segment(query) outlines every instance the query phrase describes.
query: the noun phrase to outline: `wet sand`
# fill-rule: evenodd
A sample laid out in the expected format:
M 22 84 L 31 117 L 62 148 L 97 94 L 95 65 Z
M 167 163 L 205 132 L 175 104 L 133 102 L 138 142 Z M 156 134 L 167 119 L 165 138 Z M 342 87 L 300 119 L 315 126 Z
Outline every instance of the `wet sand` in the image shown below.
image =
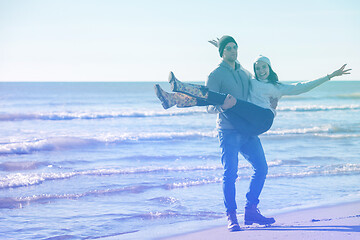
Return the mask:
M 272 226 L 266 227 L 253 224 L 252 226 L 244 226 L 242 220 L 242 215 L 238 216 L 242 231 L 236 232 L 228 232 L 226 224 L 226 219 L 224 219 L 224 226 L 214 228 L 206 230 L 165 238 L 168 240 L 206 240 L 233 240 L 237 239 L 256 240 L 268 240 L 272 239 L 283 240 L 296 240 L 300 239 L 309 240 L 317 240 L 322 239 L 331 240 L 360 239 L 360 202 L 353 202 L 340 205 L 320 207 L 296 211 L 275 216 L 276 222 Z

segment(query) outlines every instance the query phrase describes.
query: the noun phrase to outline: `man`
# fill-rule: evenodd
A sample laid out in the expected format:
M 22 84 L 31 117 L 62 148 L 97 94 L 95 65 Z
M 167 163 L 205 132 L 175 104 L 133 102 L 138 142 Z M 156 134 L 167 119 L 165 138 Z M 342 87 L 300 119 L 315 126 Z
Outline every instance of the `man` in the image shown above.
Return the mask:
M 246 201 L 244 221 L 247 226 L 256 223 L 263 225 L 271 224 L 276 221 L 272 218 L 267 218 L 261 215 L 257 207 L 259 200 L 259 196 L 262 190 L 267 174 L 268 168 L 262 146 L 258 136 L 246 136 L 239 133 L 226 118 L 226 109 L 230 108 L 233 104 L 231 96 L 241 100 L 247 100 L 249 92 L 250 82 L 252 75 L 237 62 L 237 52 L 238 46 L 235 40 L 230 36 L 223 36 L 218 43 L 218 48 L 222 61 L 219 65 L 209 76 L 206 85 L 212 91 L 229 94 L 227 100 L 222 106 L 208 106 L 208 112 L 218 112 L 217 123 L 221 152 L 221 160 L 224 168 L 223 185 L 224 202 L 228 218 L 228 227 L 229 231 L 239 231 L 241 230 L 237 220 L 236 211 L 237 207 L 235 197 L 235 182 L 237 178 L 238 164 L 238 153 L 240 152 L 246 160 L 250 162 L 254 170 L 254 173 L 251 178 L 249 189 L 246 195 Z

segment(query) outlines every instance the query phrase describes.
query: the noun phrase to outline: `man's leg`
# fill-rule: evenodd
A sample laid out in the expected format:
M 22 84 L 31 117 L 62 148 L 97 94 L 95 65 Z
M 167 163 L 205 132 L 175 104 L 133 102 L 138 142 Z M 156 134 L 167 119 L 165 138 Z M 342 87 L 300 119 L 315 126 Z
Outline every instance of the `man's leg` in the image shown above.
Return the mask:
M 229 223 L 228 228 L 231 231 L 239 231 L 240 229 L 237 219 L 236 215 L 236 211 L 237 207 L 235 198 L 236 194 L 235 183 L 238 176 L 237 174 L 238 168 L 238 164 L 239 142 L 239 135 L 236 130 L 223 130 L 219 132 L 219 138 L 221 150 L 221 161 L 224 168 L 223 181 L 223 188 L 224 202 L 228 218 Z
M 268 170 L 268 168 L 265 156 L 260 139 L 256 136 L 252 136 L 247 143 L 243 145 L 240 151 L 247 161 L 251 164 L 254 171 L 253 175 L 251 177 L 249 189 L 246 195 L 247 202 L 246 203 L 247 206 L 252 205 L 257 205 L 259 202 L 259 196 L 263 188 L 266 177 Z
M 224 168 L 223 180 L 223 184 L 224 202 L 227 212 L 233 211 L 237 209 L 235 198 L 236 193 L 235 188 L 235 182 L 238 176 L 237 174 L 238 168 L 238 159 L 239 147 L 237 144 L 237 134 L 235 130 L 223 130 L 219 132 L 219 136 L 221 151 L 221 161 Z
M 250 183 L 249 189 L 246 195 L 245 217 L 245 224 L 250 225 L 253 223 L 257 223 L 263 225 L 271 224 L 276 221 L 272 218 L 267 218 L 261 215 L 257 207 L 259 201 L 259 197 L 264 185 L 267 173 L 268 173 L 268 167 L 262 146 L 260 140 L 257 136 L 252 136 L 247 143 L 242 146 L 241 151 L 242 155 L 250 162 L 253 168 L 254 172 L 251 178 Z

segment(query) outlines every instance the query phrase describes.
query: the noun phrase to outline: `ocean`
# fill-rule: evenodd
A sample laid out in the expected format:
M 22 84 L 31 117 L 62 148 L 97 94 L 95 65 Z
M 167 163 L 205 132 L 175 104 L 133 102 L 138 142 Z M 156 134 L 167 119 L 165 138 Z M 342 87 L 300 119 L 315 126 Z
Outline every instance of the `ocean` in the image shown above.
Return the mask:
M 11 83 L 0 82 L 0 239 L 96 239 L 109 237 L 115 239 L 154 239 L 215 226 L 227 226 L 222 197 L 222 170 L 219 145 L 215 125 L 216 115 L 207 113 L 204 107 L 163 109 L 154 92 L 153 83 L 147 82 L 83 83 Z M 259 207 L 263 214 L 270 216 L 277 213 L 315 206 L 340 203 L 360 200 L 360 81 L 330 81 L 307 93 L 281 99 L 273 126 L 268 132 L 260 136 L 269 166 L 269 172 L 261 197 Z M 236 184 L 239 216 L 244 213 L 245 196 L 252 171 L 250 164 L 240 157 L 239 176 Z M 169 90 L 168 82 L 159 83 L 164 89 Z

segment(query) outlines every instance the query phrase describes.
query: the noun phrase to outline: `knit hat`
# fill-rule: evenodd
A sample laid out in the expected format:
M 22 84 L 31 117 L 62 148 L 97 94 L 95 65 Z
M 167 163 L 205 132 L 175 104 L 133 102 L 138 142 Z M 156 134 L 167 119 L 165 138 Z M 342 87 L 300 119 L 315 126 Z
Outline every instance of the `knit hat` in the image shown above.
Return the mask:
M 268 64 L 270 68 L 271 66 L 271 64 L 269 58 L 268 58 L 264 56 L 260 55 L 255 59 L 254 64 L 255 66 L 255 63 L 260 61 Z
M 231 42 L 235 43 L 237 46 L 237 44 L 233 37 L 226 35 L 225 35 L 221 37 L 218 42 L 218 47 L 220 55 L 220 57 L 222 57 L 224 49 L 227 44 Z

